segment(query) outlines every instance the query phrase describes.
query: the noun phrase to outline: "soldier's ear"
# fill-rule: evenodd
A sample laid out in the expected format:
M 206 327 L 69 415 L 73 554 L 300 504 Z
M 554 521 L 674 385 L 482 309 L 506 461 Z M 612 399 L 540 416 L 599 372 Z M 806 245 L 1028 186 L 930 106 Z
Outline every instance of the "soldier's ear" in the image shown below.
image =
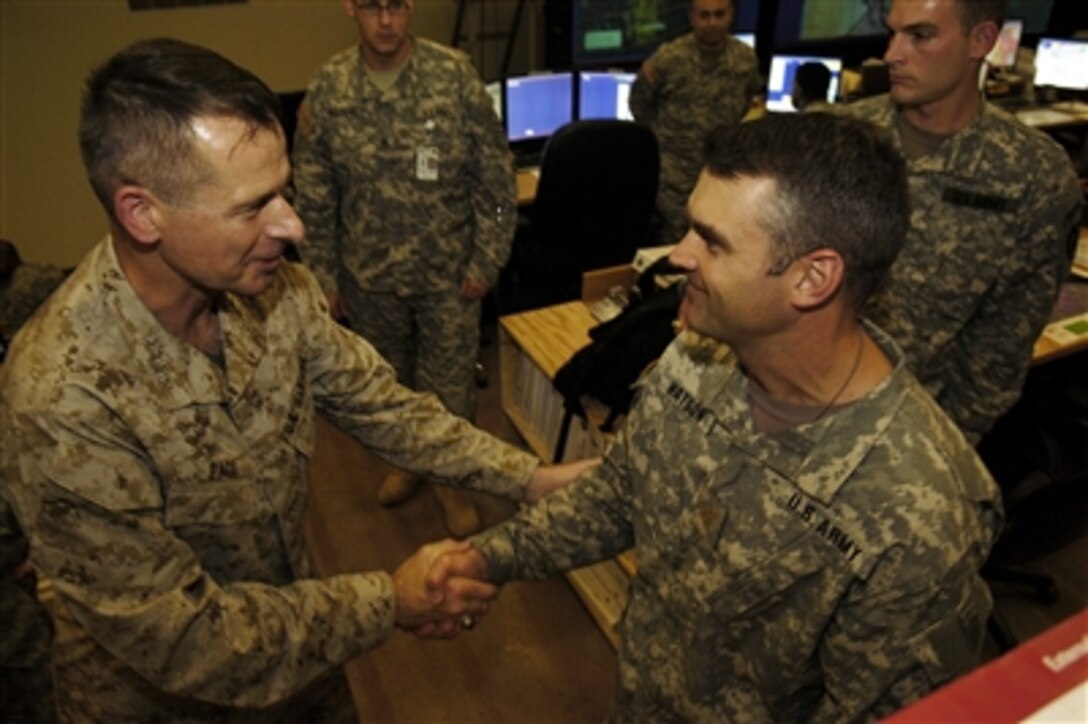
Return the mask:
M 125 184 L 115 190 L 113 198 L 114 213 L 118 222 L 131 237 L 139 242 L 147 244 L 155 243 L 161 238 L 160 227 L 160 216 L 157 201 L 147 188 L 133 184 Z
M 970 46 L 970 57 L 975 60 L 983 60 L 996 43 L 1000 30 L 996 22 L 990 20 L 986 20 L 975 25 L 971 30 L 968 36 Z
M 815 250 L 796 260 L 793 266 L 795 279 L 791 289 L 791 303 L 797 310 L 811 310 L 825 305 L 831 300 L 842 286 L 844 278 L 844 263 L 840 254 L 835 250 L 823 248 Z

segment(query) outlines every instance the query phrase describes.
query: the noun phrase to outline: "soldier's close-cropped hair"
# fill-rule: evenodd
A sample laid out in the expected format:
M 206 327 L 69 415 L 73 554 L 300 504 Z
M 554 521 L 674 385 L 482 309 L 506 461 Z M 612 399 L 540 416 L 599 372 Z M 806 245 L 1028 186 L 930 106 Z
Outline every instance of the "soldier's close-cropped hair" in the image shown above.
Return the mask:
M 237 118 L 247 124 L 250 134 L 262 129 L 279 131 L 279 99 L 260 79 L 211 50 L 168 37 L 138 41 L 118 52 L 89 75 L 82 101 L 79 136 L 82 158 L 95 193 L 109 214 L 113 214 L 112 194 L 121 184 L 139 184 L 171 203 L 184 203 L 195 186 L 209 177 L 210 169 L 194 150 L 192 121 L 200 116 Z
M 707 146 L 707 170 L 713 176 L 726 179 L 765 178 L 776 181 L 772 202 L 753 212 L 772 240 L 772 274 L 782 273 L 794 260 L 820 248 L 834 249 L 843 258 L 845 267 L 844 291 L 854 309 L 860 310 L 886 274 L 904 242 L 910 215 L 906 167 L 886 132 L 866 121 L 829 113 L 771 115 L 733 127 L 722 127 L 711 133 Z

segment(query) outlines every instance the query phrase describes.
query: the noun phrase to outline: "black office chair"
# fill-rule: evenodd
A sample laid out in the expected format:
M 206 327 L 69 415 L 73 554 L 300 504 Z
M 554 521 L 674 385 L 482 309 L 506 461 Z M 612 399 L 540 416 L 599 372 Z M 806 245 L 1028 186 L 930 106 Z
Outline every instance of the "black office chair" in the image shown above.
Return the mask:
M 631 262 L 638 248 L 652 245 L 654 237 L 654 208 L 660 165 L 656 138 L 648 128 L 627 121 L 607 120 L 575 121 L 560 128 L 548 141 L 542 154 L 539 184 L 534 205 L 527 214 L 527 223 L 520 224 L 510 259 L 502 275 L 496 297 L 499 313 L 504 314 L 580 298 L 583 272 Z

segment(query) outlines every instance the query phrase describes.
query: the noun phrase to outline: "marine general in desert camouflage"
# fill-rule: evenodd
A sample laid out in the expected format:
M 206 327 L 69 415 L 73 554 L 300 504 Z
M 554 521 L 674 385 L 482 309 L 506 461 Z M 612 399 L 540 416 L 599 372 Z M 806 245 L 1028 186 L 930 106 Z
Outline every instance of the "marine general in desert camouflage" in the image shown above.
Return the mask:
M 729 35 L 734 12 L 734 0 L 693 0 L 690 15 L 693 32 L 663 44 L 641 67 L 632 88 L 629 103 L 634 118 L 654 130 L 660 148 L 661 164 L 657 206 L 662 218 L 659 240 L 663 245 L 677 242 L 687 231 L 686 202 L 705 162 L 704 147 L 709 132 L 718 125 L 739 123 L 751 107 L 752 101 L 761 91 L 757 57 L 751 47 Z
M 482 613 L 495 588 L 460 579 L 437 601 L 423 595 L 422 575 L 438 548 L 426 549 L 393 572 L 374 571 L 316 579 L 304 544 L 308 466 L 318 411 L 379 455 L 411 470 L 516 499 L 531 498 L 563 480 L 563 468 L 549 468 L 446 411 L 435 398 L 398 385 L 392 368 L 366 341 L 332 321 L 320 286 L 303 266 L 283 261 L 284 249 L 303 238 L 303 226 L 284 196 L 290 171 L 275 95 L 255 77 L 211 51 L 172 39 L 141 41 L 119 52 L 91 75 L 84 97 L 79 137 L 92 186 L 109 214 L 111 230 L 16 337 L 0 379 L 3 476 L 18 520 L 30 540 L 30 561 L 55 584 L 58 625 L 54 650 L 58 712 L 64 721 L 355 721 L 340 664 L 384 641 L 395 625 L 425 635 L 454 635 L 464 615 Z
M 968 438 L 975 444 L 1019 398 L 1032 357 L 1033 345 L 1050 316 L 1071 262 L 1070 250 L 1080 218 L 1082 197 L 1071 161 L 1060 145 L 986 101 L 978 92 L 979 67 L 997 38 L 1006 1 L 895 0 L 886 21 L 892 33 L 885 57 L 890 69 L 891 93 L 844 106 L 842 110 L 870 120 L 890 130 L 909 167 L 912 210 L 910 233 L 885 288 L 871 301 L 867 313 L 890 332 L 904 350 L 910 368 Z
M 893 146 L 871 125 L 825 113 L 763 118 L 714 133 L 708 163 L 688 203 L 693 228 L 670 257 L 688 272 L 684 317 L 687 327 L 639 384 L 637 402 L 600 468 L 516 518 L 471 539 L 475 549 L 439 560 L 435 581 L 450 571 L 502 581 L 542 577 L 604 559 L 634 546 L 637 569 L 620 625 L 620 662 L 613 716 L 618 721 L 853 721 L 884 716 L 967 670 L 980 659 L 991 598 L 979 572 L 1002 522 L 998 491 L 971 446 L 910 373 L 893 339 L 857 314 L 901 247 L 908 217 L 906 172 Z M 799 147 L 797 138 L 821 139 Z
M 516 191 L 513 161 L 490 97 L 466 54 L 409 33 L 413 1 L 341 0 L 359 33 L 359 44 L 337 54 L 317 72 L 305 96 L 294 150 L 296 206 L 307 228 L 307 241 L 300 252 L 329 296 L 335 315 L 342 315 L 390 361 L 403 384 L 436 394 L 448 409 L 472 421 L 475 408 L 475 364 L 479 353 L 481 300 L 508 258 L 516 225 Z M 438 490 L 450 530 L 461 537 L 479 529 L 478 517 L 469 500 L 450 490 Z M 379 500 L 392 505 L 408 497 L 418 479 L 394 474 L 380 488 Z

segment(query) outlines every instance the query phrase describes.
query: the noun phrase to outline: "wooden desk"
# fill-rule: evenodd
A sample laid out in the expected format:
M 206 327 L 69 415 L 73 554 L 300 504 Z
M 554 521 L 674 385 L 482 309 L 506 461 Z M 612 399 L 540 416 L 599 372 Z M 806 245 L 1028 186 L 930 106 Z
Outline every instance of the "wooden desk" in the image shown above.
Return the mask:
M 1064 282 L 1050 321 L 1033 348 L 1033 365 L 1038 365 L 1088 348 L 1088 227 L 1080 227 L 1071 280 Z
M 499 330 L 500 382 L 502 408 L 531 449 L 542 459 L 552 460 L 563 416 L 563 400 L 552 384 L 555 374 L 575 352 L 589 342 L 588 331 L 597 324 L 584 301 L 574 301 L 502 317 Z M 627 601 L 630 572 L 634 570 L 632 557 L 627 553 L 627 560 L 610 560 L 569 572 L 567 578 L 613 647 L 618 645 L 616 627 Z M 564 459 L 577 459 L 599 455 L 605 446 L 604 436 L 593 424 L 575 416 L 571 424 L 564 452 Z
M 518 170 L 516 175 L 517 191 L 517 204 L 521 206 L 531 205 L 534 202 L 539 181 L 539 168 L 533 168 L 531 169 L 522 169 Z
M 1071 280 L 1064 283 L 1051 320 L 1033 347 L 1033 367 L 1056 359 L 1088 349 L 1088 280 Z
M 1088 722 L 1088 610 L 1084 610 L 1042 634 L 1022 644 L 1000 658 L 964 676 L 885 720 L 890 724 L 945 722 L 1016 722 L 1021 721 Z
M 558 438 L 563 409 L 562 399 L 552 383 L 558 369 L 589 341 L 588 330 L 597 323 L 583 302 L 575 301 L 502 317 L 500 321 L 500 380 L 502 409 L 535 454 L 546 460 L 552 460 Z M 571 439 L 566 458 L 582 457 L 580 444 L 576 446 Z
M 1064 110 L 1060 107 L 1051 106 L 1029 108 L 1015 111 L 1014 116 L 1024 124 L 1043 131 L 1073 128 L 1088 125 L 1088 116 Z

